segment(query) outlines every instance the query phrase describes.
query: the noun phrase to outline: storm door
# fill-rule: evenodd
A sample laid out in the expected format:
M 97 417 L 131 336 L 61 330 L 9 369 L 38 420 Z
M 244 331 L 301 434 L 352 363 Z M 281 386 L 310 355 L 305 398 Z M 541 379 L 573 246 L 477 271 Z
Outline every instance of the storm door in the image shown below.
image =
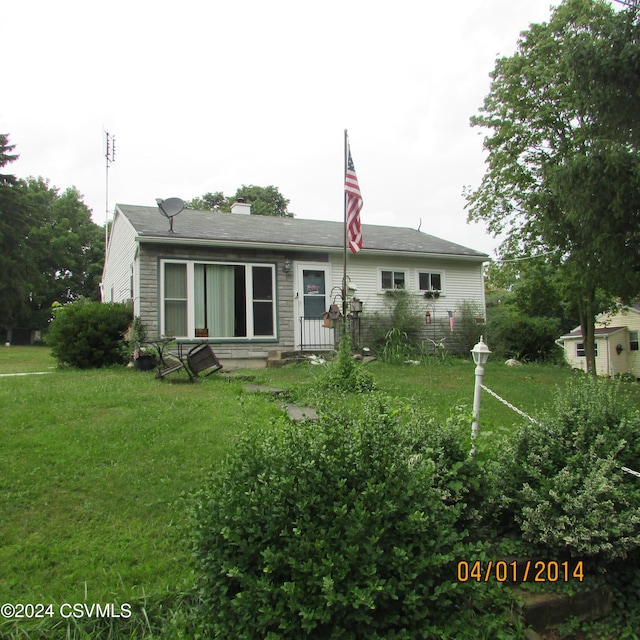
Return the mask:
M 296 348 L 303 350 L 329 350 L 335 348 L 334 335 L 334 328 L 328 327 L 323 315 L 328 311 L 331 301 L 331 277 L 330 266 L 325 264 L 302 263 L 297 265 L 296 274 Z

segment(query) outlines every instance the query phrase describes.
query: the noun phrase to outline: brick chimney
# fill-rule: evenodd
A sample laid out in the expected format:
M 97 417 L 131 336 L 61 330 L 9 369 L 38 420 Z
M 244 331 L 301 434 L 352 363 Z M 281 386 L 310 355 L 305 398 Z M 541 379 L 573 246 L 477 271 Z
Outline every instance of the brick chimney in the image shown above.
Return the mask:
M 238 198 L 238 200 L 231 205 L 231 213 L 236 214 L 242 214 L 246 215 L 251 213 L 251 205 L 246 202 L 244 198 Z

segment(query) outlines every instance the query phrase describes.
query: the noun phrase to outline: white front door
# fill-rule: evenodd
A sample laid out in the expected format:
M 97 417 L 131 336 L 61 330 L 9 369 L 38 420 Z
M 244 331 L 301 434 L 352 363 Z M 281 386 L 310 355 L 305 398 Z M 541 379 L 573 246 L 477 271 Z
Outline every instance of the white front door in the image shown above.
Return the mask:
M 296 268 L 295 297 L 295 326 L 296 348 L 303 350 L 330 350 L 335 348 L 334 328 L 324 327 L 323 314 L 328 311 L 331 300 L 331 266 L 325 263 L 297 263 Z

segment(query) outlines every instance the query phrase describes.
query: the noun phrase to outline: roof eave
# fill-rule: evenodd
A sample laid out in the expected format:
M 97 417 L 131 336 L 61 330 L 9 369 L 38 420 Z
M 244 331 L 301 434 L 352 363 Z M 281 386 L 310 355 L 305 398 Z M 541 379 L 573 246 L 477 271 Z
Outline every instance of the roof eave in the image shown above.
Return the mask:
M 628 330 L 628 327 L 622 326 L 620 327 L 613 327 L 609 330 L 605 331 L 596 332 L 595 338 L 607 338 L 618 333 L 623 331 Z M 580 340 L 584 337 L 580 334 L 576 334 L 572 333 L 570 334 L 566 334 L 557 339 L 556 342 L 568 340 Z
M 201 238 L 179 238 L 167 236 L 138 235 L 136 239 L 139 244 L 180 244 L 190 246 L 228 247 L 248 249 L 263 248 L 282 251 L 289 251 L 293 250 L 338 253 L 342 253 L 344 248 L 331 245 L 312 245 L 293 243 L 281 243 L 248 241 L 216 240 Z M 396 250 L 372 249 L 364 248 L 363 253 L 367 255 L 375 254 L 382 255 L 398 255 L 416 257 L 428 257 L 444 259 L 457 259 L 483 263 L 491 261 L 490 256 L 482 254 L 476 255 L 449 253 L 423 252 Z

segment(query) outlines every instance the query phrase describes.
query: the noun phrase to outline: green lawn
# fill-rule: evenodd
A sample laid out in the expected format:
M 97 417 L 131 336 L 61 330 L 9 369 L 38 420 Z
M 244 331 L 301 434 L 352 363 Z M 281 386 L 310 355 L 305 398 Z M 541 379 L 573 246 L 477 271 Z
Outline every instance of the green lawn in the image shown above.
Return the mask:
M 443 362 L 435 361 L 431 365 L 409 366 L 388 365 L 375 361 L 366 365 L 375 377 L 377 388 L 386 394 L 418 403 L 442 422 L 459 406 L 471 412 L 472 408 L 475 380 L 475 367 L 471 359 L 450 359 Z M 490 362 L 486 365 L 483 384 L 534 418 L 547 406 L 555 393 L 565 385 L 568 379 L 577 374 L 566 367 L 534 365 L 510 367 L 498 362 Z M 482 392 L 481 421 L 484 429 L 511 429 L 515 423 L 519 423 L 524 419 L 493 397 Z M 269 370 L 268 377 L 273 384 L 285 386 L 295 385 L 308 389 L 311 396 L 314 374 L 318 374 L 318 367 L 292 366 L 281 369 Z M 640 389 L 636 397 L 640 405 Z
M 41 372 L 52 371 L 56 366 L 56 361 L 50 354 L 50 350 L 44 346 L 32 347 L 8 347 L 0 345 L 0 374 L 26 372 Z
M 233 445 L 234 437 L 248 426 L 277 426 L 285 413 L 270 397 L 245 390 L 245 382 L 219 373 L 195 385 L 160 382 L 152 374 L 119 368 L 85 371 L 55 368 L 46 348 L 0 347 L 0 374 L 27 371 L 51 371 L 49 375 L 0 377 L 0 404 L 2 411 L 0 436 L 0 602 L 16 602 L 128 602 L 144 596 L 158 597 L 191 587 L 191 572 L 187 550 L 182 540 L 185 511 L 182 496 L 197 487 L 207 473 Z M 422 404 L 442 421 L 458 406 L 471 413 L 475 366 L 469 361 L 453 360 L 424 366 L 391 366 L 375 362 L 368 365 L 381 392 Z M 536 366 L 508 367 L 492 361 L 486 367 L 485 384 L 535 417 L 574 373 L 565 368 Z M 278 387 L 297 387 L 298 397 L 313 403 L 316 367 L 298 365 L 255 373 L 256 381 Z M 508 430 L 522 419 L 498 401 L 483 394 L 481 441 L 486 450 L 497 431 Z M 626 385 L 634 401 L 640 407 L 640 385 Z M 349 398 L 352 405 L 367 398 Z
M 181 587 L 189 577 L 187 553 L 179 542 L 184 510 L 179 503 L 181 495 L 197 486 L 210 468 L 220 460 L 238 432 L 251 422 L 267 424 L 282 413 L 276 406 L 224 379 L 211 378 L 198 385 L 160 383 L 151 374 L 121 369 L 101 371 L 55 370 L 51 375 L 0 378 L 0 404 L 3 416 L 0 432 L 0 596 L 1 602 L 75 602 L 87 596 L 91 602 L 114 601 L 125 602 L 140 596 L 158 594 Z

